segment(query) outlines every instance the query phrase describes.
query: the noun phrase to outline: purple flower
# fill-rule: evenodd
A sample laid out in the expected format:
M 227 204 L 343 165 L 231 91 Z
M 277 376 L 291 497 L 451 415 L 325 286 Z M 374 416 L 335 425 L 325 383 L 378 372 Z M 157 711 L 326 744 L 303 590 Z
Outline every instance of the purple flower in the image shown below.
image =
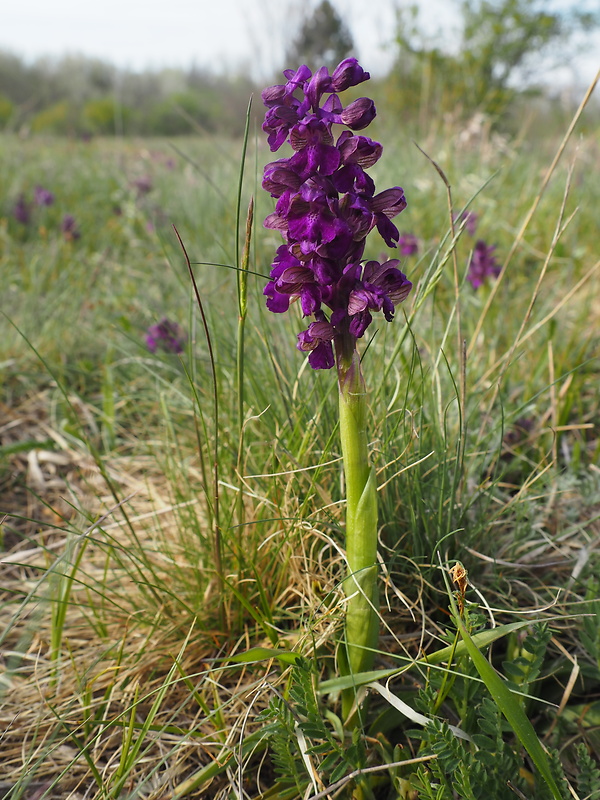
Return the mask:
M 406 256 L 410 256 L 416 254 L 419 249 L 419 245 L 417 237 L 414 235 L 409 233 L 407 234 L 401 234 L 398 244 L 401 255 Z
M 332 345 L 331 343 L 335 336 L 335 328 L 328 322 L 324 318 L 310 324 L 307 330 L 298 334 L 298 350 L 309 352 L 308 360 L 310 365 L 315 369 L 328 369 L 334 366 L 334 358 Z
M 137 192 L 139 196 L 147 194 L 152 190 L 153 186 L 152 179 L 148 176 L 142 176 L 131 181 L 131 185 Z
M 469 265 L 467 278 L 471 283 L 474 288 L 480 287 L 487 276 L 494 277 L 500 273 L 500 267 L 496 262 L 494 254 L 495 246 L 489 246 L 482 240 L 477 240 Z
M 155 353 L 159 348 L 171 353 L 179 353 L 183 352 L 187 337 L 186 335 L 177 323 L 171 321 L 165 317 L 158 323 L 149 327 L 146 334 L 146 344 L 151 353 Z
M 341 92 L 349 88 L 369 79 L 370 75 L 368 72 L 364 71 L 355 58 L 347 58 L 340 63 L 335 69 L 331 78 L 331 89 L 336 92 Z
M 478 214 L 472 211 L 465 210 L 460 214 L 456 216 L 454 221 L 458 223 L 464 223 L 464 226 L 470 236 L 474 236 L 478 225 Z
M 65 214 L 61 224 L 61 230 L 65 239 L 68 241 L 74 241 L 79 239 L 81 235 L 74 217 L 69 214 Z
M 50 191 L 46 189 L 39 185 L 36 185 L 34 192 L 34 201 L 36 205 L 41 206 L 49 206 L 53 204 L 55 200 L 55 195 Z
M 276 152 L 287 140 L 293 151 L 292 156 L 266 164 L 262 186 L 276 199 L 275 210 L 264 220 L 265 227 L 280 231 L 284 239 L 271 266 L 270 280 L 264 290 L 268 308 L 275 313 L 285 312 L 293 301 L 299 301 L 303 316 L 316 319 L 298 337 L 298 349 L 309 353 L 309 363 L 315 370 L 334 366 L 333 345 L 339 341 L 354 346 L 372 320 L 371 311 L 382 311 L 388 322 L 393 318 L 395 306 L 409 294 L 412 284 L 398 268 L 396 260 L 362 263 L 366 237 L 375 227 L 389 247 L 395 247 L 400 238 L 398 230 L 391 220 L 407 206 L 404 191 L 398 186 L 376 193 L 374 182 L 365 170 L 374 165 L 382 155 L 382 145 L 364 136 L 353 133 L 368 126 L 376 114 L 373 100 L 361 97 L 344 108 L 337 94 L 368 79 L 368 75 L 353 57 L 345 60 L 330 74 L 324 66 L 313 74 L 306 66 L 283 72 L 288 82 L 264 89 L 262 97 L 267 110 L 263 126 L 271 149 Z M 336 139 L 333 125 L 346 125 Z
M 534 419 L 530 417 L 519 417 L 505 433 L 503 439 L 503 445 L 509 450 L 518 444 L 524 442 L 533 428 L 535 423 Z
M 26 225 L 30 222 L 31 212 L 30 204 L 26 201 L 25 197 L 22 193 L 18 198 L 13 208 L 13 216 L 20 224 Z

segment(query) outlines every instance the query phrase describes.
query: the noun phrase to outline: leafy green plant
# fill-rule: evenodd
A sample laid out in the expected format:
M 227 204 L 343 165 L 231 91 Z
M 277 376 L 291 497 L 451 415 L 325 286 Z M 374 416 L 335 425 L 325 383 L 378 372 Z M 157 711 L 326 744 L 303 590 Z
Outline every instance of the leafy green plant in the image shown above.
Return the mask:
M 600 769 L 597 762 L 591 756 L 585 744 L 581 743 L 576 746 L 577 767 L 578 771 L 577 776 L 577 788 L 579 796 L 591 800 L 600 797 Z
M 301 796 L 311 784 L 316 792 L 327 783 L 333 784 L 345 775 L 366 766 L 366 752 L 361 732 L 356 728 L 350 733 L 344 731 L 341 720 L 324 706 L 317 693 L 315 683 L 316 675 L 309 662 L 303 661 L 292 667 L 285 693 L 271 699 L 267 708 L 257 718 L 257 722 L 268 722 L 263 731 L 267 739 L 277 779 L 276 791 L 294 790 Z M 371 795 L 366 785 L 366 798 Z

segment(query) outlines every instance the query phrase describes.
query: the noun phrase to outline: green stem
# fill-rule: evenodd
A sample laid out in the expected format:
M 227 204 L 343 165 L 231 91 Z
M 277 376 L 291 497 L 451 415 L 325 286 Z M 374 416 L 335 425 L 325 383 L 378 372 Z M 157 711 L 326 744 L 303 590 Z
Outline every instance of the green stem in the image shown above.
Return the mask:
M 373 665 L 378 639 L 377 542 L 377 499 L 375 473 L 369 462 L 366 422 L 367 412 L 366 391 L 358 355 L 355 349 L 353 337 L 348 336 L 336 343 L 339 389 L 340 433 L 347 495 L 346 524 L 346 548 L 348 575 L 344 587 L 347 598 L 345 643 L 346 647 L 346 662 L 342 668 L 348 675 L 370 670 Z M 350 699 L 344 699 L 345 712 L 349 711 Z
M 239 538 L 243 533 L 245 520 L 244 515 L 244 485 L 242 477 L 243 471 L 244 441 L 244 362 L 245 326 L 247 311 L 247 295 L 248 269 L 253 220 L 254 202 L 251 196 L 246 219 L 246 232 L 242 256 L 237 271 L 238 307 L 239 314 L 238 319 L 236 366 L 236 379 L 238 430 L 239 441 L 237 458 L 238 492 L 236 503 L 237 519 Z M 239 546 L 238 550 L 240 561 L 242 557 L 241 540 L 238 538 Z

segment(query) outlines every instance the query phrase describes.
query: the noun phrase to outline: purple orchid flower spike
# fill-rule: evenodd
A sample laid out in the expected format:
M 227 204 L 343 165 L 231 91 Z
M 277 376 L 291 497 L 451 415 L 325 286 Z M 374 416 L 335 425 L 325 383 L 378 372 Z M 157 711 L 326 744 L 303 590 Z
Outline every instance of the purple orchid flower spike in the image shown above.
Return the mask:
M 146 334 L 146 344 L 151 353 L 155 353 L 160 348 L 166 352 L 179 354 L 183 352 L 188 337 L 178 324 L 165 317 L 158 323 L 149 327 Z
M 148 175 L 132 179 L 131 184 L 132 188 L 136 190 L 138 196 L 142 196 L 147 194 L 152 191 L 153 185 L 152 179 Z
M 372 320 L 372 312 L 382 311 L 388 321 L 393 318 L 394 306 L 406 298 L 412 285 L 394 261 L 361 263 L 367 236 L 375 227 L 389 247 L 396 247 L 401 238 L 392 220 L 407 206 L 403 190 L 396 186 L 376 194 L 375 183 L 366 172 L 382 155 L 382 145 L 356 132 L 365 129 L 375 117 L 376 111 L 372 99 L 361 97 L 344 107 L 338 94 L 370 78 L 354 57 L 341 62 L 331 76 L 325 66 L 313 74 L 306 66 L 283 72 L 288 82 L 264 89 L 262 97 L 267 109 L 263 126 L 272 152 L 288 141 L 293 151 L 292 156 L 266 164 L 262 185 L 276 200 L 275 210 L 265 220 L 265 227 L 281 231 L 284 240 L 271 266 L 270 280 L 264 290 L 268 308 L 275 313 L 287 312 L 291 302 L 299 300 L 303 316 L 315 319 L 298 337 L 298 349 L 309 354 L 309 364 L 316 369 L 329 369 L 335 365 L 334 348 L 351 351 Z M 337 136 L 334 130 L 336 125 L 346 126 Z
M 53 192 L 37 184 L 34 191 L 34 201 L 36 205 L 41 206 L 49 206 L 53 204 L 55 200 L 55 196 Z
M 74 217 L 70 214 L 65 214 L 61 224 L 61 230 L 65 239 L 68 241 L 73 241 L 77 240 L 82 236 L 77 226 L 77 223 Z
M 26 201 L 25 197 L 22 193 L 18 198 L 13 208 L 13 215 L 16 220 L 23 225 L 27 225 L 30 221 L 31 217 L 31 211 L 30 204 Z
M 483 240 L 477 240 L 469 265 L 467 278 L 471 283 L 474 288 L 479 288 L 484 282 L 487 277 L 496 277 L 499 275 L 501 268 L 497 263 L 494 255 L 495 245 L 488 246 Z
M 465 210 L 454 218 L 456 223 L 463 224 L 467 232 L 470 236 L 474 236 L 477 229 L 479 217 L 477 213 L 469 210 Z
M 401 234 L 398 245 L 401 255 L 405 256 L 409 256 L 417 254 L 419 250 L 419 242 L 417 238 L 413 233 Z

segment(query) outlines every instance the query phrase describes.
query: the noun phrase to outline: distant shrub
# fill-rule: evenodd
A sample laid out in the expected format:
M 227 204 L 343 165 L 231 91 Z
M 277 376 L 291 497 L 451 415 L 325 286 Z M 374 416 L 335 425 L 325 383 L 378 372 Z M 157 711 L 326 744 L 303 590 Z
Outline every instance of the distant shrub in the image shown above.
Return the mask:
M 10 100 L 10 99 L 3 95 L 0 95 L 0 128 L 5 128 L 14 113 L 14 104 Z
M 121 132 L 122 124 L 130 118 L 131 113 L 128 108 L 118 105 L 113 96 L 109 95 L 90 100 L 85 104 L 82 110 L 82 123 L 86 130 L 93 133 L 109 135 L 117 132 Z
M 152 106 L 149 110 L 146 122 L 147 132 L 156 135 L 184 135 L 196 132 L 198 127 L 213 133 L 219 121 L 220 113 L 217 100 L 211 93 L 202 94 L 198 91 L 190 90 L 173 94 Z
M 62 100 L 44 109 L 36 114 L 31 121 L 31 128 L 33 132 L 38 133 L 67 134 L 73 132 L 76 126 L 77 118 L 77 112 L 67 100 Z

